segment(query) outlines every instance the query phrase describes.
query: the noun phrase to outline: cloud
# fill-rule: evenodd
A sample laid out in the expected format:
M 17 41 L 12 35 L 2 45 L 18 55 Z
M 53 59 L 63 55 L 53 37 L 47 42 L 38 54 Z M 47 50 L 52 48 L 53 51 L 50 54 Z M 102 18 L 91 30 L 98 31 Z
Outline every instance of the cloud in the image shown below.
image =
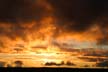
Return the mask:
M 46 13 L 46 15 L 51 11 L 47 8 L 47 10 L 45 7 L 48 7 L 46 3 L 44 2 L 46 1 L 36 0 L 11 0 L 9 1 L 5 0 L 1 0 L 0 3 L 0 21 L 3 22 L 10 22 L 25 21 L 29 21 L 34 19 L 37 20 L 41 18 L 42 15 L 43 17 Z M 43 3 L 40 3 L 41 2 Z
M 99 37 L 103 39 L 106 34 L 102 33 L 103 31 L 103 29 L 107 29 L 108 25 L 107 26 L 108 21 L 107 12 L 108 5 L 106 0 L 99 1 L 95 0 L 82 0 L 84 1 L 78 0 L 67 0 L 69 1 L 63 0 L 57 0 L 59 1 L 51 0 L 8 0 L 10 1 L 4 0 L 0 0 L 0 41 L 1 39 L 0 43 L 1 47 L 5 47 L 16 46 L 14 45 L 21 42 L 27 45 L 29 43 L 32 44 L 31 41 L 35 43 L 35 40 L 38 39 L 44 40 L 47 39 L 51 39 L 51 37 L 53 37 L 55 38 L 62 35 L 63 37 L 63 33 L 68 32 L 66 33 L 72 37 L 79 37 L 75 39 L 84 39 L 84 35 L 86 40 L 91 38 L 95 40 L 100 41 Z M 94 32 L 90 31 L 95 25 L 100 28 L 95 32 L 99 32 L 96 34 Z M 68 33 L 71 32 L 72 34 Z M 6 44 L 5 46 L 3 45 Z M 26 43 L 27 41 L 28 43 Z M 79 34 L 76 34 L 77 33 Z M 97 39 L 94 39 L 95 38 Z

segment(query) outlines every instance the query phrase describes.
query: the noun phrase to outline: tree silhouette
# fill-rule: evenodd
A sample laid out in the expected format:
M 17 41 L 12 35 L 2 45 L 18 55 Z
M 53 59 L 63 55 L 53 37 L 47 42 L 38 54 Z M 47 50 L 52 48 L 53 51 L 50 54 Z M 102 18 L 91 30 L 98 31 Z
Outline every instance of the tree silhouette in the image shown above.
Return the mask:
M 18 60 L 18 61 L 13 62 L 15 63 L 15 67 L 22 67 L 23 63 L 23 62 Z
M 95 65 L 98 67 L 108 67 L 108 61 L 102 61 L 98 63 Z
M 15 52 L 16 50 L 18 54 L 19 52 L 23 50 L 20 48 L 14 48 Z
M 11 64 L 7 64 L 7 67 L 12 67 L 12 65 Z
M 6 63 L 7 62 L 4 62 L 0 61 L 0 67 L 4 67 Z
M 66 65 L 71 66 L 71 65 L 75 65 L 76 64 L 69 62 L 71 61 L 67 61 Z

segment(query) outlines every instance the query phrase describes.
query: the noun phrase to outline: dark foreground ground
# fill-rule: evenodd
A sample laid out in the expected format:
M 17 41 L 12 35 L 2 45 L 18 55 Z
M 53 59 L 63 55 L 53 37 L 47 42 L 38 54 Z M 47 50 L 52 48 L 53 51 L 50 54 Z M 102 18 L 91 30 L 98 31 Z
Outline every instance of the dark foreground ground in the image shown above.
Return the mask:
M 53 68 L 43 67 L 41 68 L 0 68 L 0 72 L 53 72 L 51 71 L 56 72 L 67 72 L 65 71 L 74 72 L 91 72 L 96 70 L 97 72 L 98 70 L 101 71 L 102 70 L 104 72 L 107 70 L 105 68 L 104 70 L 99 68 L 100 69 L 94 68 L 95 69 L 86 68 L 64 68 L 66 67 L 60 68 Z

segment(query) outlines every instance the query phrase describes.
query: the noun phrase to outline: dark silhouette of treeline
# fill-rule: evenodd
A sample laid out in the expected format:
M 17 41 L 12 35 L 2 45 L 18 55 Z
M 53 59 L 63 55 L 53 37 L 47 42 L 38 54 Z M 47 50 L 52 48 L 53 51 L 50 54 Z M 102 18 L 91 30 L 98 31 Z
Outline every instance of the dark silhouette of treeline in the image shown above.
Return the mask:
M 71 66 L 75 66 L 75 64 L 69 61 L 66 62 L 66 63 L 63 61 L 60 62 L 62 63 L 51 62 L 47 62 L 46 61 L 45 66 L 50 66 L 54 65 L 59 66 L 66 65 Z
M 13 62 L 15 68 L 16 67 L 22 67 L 23 66 L 23 62 L 19 60 Z M 3 61 L 0 61 L 0 67 L 13 67 L 13 65 L 11 64 L 9 64 Z
M 99 62 L 96 63 L 96 67 L 108 67 L 108 60 L 103 61 Z

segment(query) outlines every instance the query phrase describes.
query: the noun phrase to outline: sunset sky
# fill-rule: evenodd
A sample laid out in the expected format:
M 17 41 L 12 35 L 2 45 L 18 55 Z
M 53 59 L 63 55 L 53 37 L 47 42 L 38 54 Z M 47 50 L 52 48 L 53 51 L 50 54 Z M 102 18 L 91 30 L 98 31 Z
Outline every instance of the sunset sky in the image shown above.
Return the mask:
M 54 39 L 57 43 L 61 43 L 65 42 L 72 45 L 72 47 L 77 48 L 99 48 L 103 47 L 107 49 L 108 39 L 108 1 L 106 0 L 0 0 L 0 48 L 10 48 L 14 47 L 18 44 L 20 44 L 27 48 L 27 47 L 31 47 L 37 45 L 35 44 L 46 44 L 50 42 L 51 42 L 52 44 Z
M 0 67 L 45 67 L 49 66 L 50 67 L 67 67 L 80 68 L 82 67 L 87 68 L 87 67 L 91 68 L 102 67 L 107 67 L 108 69 L 108 0 L 0 0 Z

